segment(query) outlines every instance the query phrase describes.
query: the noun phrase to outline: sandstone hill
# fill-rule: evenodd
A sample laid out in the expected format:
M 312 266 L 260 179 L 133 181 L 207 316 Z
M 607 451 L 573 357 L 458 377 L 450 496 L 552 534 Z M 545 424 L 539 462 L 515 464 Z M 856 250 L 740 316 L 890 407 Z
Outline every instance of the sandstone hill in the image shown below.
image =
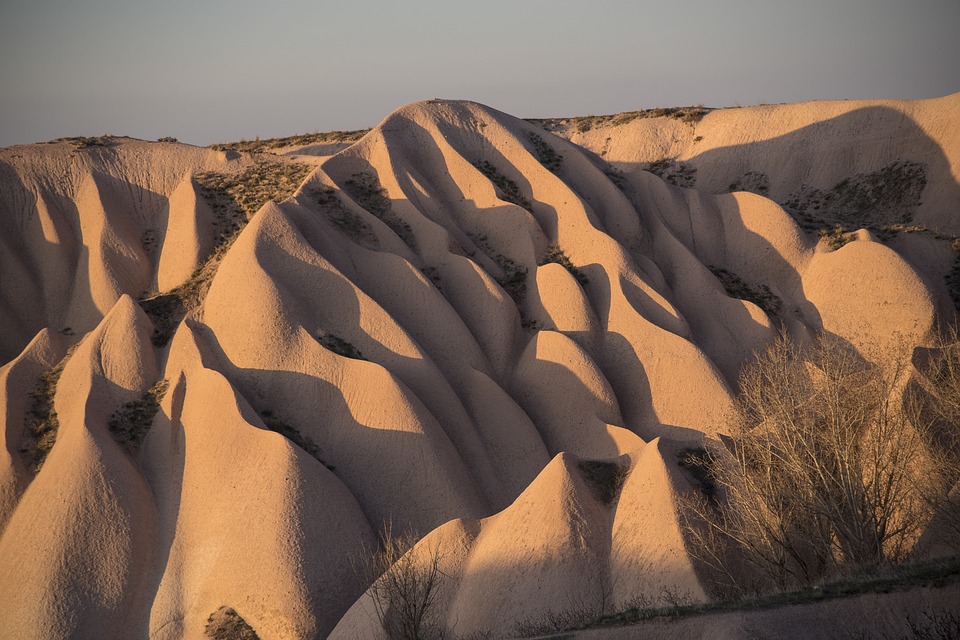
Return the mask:
M 444 546 L 444 622 L 452 633 L 508 635 L 523 621 L 600 597 L 613 607 L 668 594 L 708 598 L 679 528 L 674 497 L 698 482 L 682 462 L 687 451 L 716 436 L 736 394 L 739 368 L 783 330 L 801 341 L 826 331 L 856 346 L 902 349 L 925 344 L 937 322 L 953 318 L 958 296 L 959 95 L 930 101 L 813 103 L 631 117 L 528 122 L 472 102 L 435 100 L 404 106 L 360 138 L 220 149 L 118 138 L 75 139 L 0 149 L 0 407 L 5 445 L 0 451 L 0 623 L 10 637 L 197 638 L 240 617 L 262 638 L 377 637 L 364 582 L 353 569 L 387 524 L 425 536 L 417 549 Z

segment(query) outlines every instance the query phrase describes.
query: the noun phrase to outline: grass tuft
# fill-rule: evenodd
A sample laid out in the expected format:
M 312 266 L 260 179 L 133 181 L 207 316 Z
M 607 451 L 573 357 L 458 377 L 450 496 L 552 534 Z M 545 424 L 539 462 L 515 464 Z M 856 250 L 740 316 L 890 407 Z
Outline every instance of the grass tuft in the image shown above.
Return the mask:
M 416 240 L 410 225 L 395 214 L 392 210 L 392 205 L 386 191 L 381 185 L 376 175 L 364 172 L 360 172 L 352 175 L 344 184 L 344 189 L 360 206 L 383 222 L 413 250 L 417 250 Z
M 316 144 L 327 144 L 350 143 L 356 142 L 369 132 L 369 128 L 360 130 L 335 131 L 296 135 L 292 136 L 249 141 L 243 140 L 237 142 L 212 144 L 210 148 L 217 151 L 230 150 L 242 152 L 269 152 L 276 149 L 294 146 L 306 146 Z
M 804 185 L 779 204 L 794 217 L 805 231 L 831 230 L 838 226 L 876 230 L 886 226 L 909 224 L 912 220 L 916 209 L 921 203 L 921 196 L 927 183 L 926 164 L 909 161 L 896 161 L 872 173 L 856 174 L 842 180 L 826 191 Z
M 367 360 L 357 348 L 349 342 L 333 334 L 328 333 L 320 335 L 318 340 L 323 347 L 341 356 L 353 359 L 362 360 Z
M 137 450 L 150 428 L 154 417 L 159 410 L 159 404 L 168 390 L 168 383 L 167 379 L 161 379 L 148 389 L 141 398 L 128 402 L 113 412 L 108 421 L 108 428 L 116 441 L 129 451 Z
M 767 285 L 763 284 L 753 286 L 747 283 L 736 274 L 720 267 L 710 266 L 710 270 L 720 282 L 730 297 L 748 301 L 756 305 L 768 315 L 772 317 L 778 315 L 782 307 L 782 301 L 780 297 L 773 293 Z
M 312 457 L 332 471 L 336 468 L 325 462 L 321 456 L 321 450 L 309 437 L 302 435 L 298 429 L 287 423 L 274 414 L 272 410 L 267 409 L 260 412 L 260 417 L 266 427 L 270 430 L 283 436 Z
M 205 630 L 205 635 L 212 640 L 260 640 L 258 635 L 252 627 L 233 609 L 227 606 L 223 606 L 209 616 Z
M 56 365 L 40 375 L 34 390 L 30 395 L 32 400 L 31 406 L 26 416 L 22 444 L 19 450 L 27 459 L 27 465 L 34 473 L 38 473 L 46 458 L 56 442 L 59 426 L 58 416 L 54 404 L 58 382 L 66 365 L 78 345 L 73 345 Z
M 562 168 L 563 156 L 559 154 L 539 135 L 528 131 L 527 137 L 533 148 L 533 153 L 541 164 L 550 171 L 556 174 Z
M 656 175 L 668 183 L 681 188 L 692 188 L 696 182 L 696 175 L 697 169 L 691 165 L 675 160 L 666 158 L 662 158 L 658 160 L 648 164 L 643 168 L 647 171 Z
M 514 302 L 521 316 L 521 324 L 525 329 L 534 330 L 539 328 L 536 322 L 525 315 L 525 304 L 527 289 L 528 268 L 496 251 L 490 246 L 488 237 L 483 234 L 472 234 L 468 232 L 467 234 L 477 247 L 500 267 L 502 275 L 494 279 Z
M 627 466 L 618 462 L 606 461 L 585 460 L 578 463 L 578 468 L 584 478 L 590 486 L 596 499 L 605 505 L 611 505 L 619 495 L 629 470 Z
M 766 173 L 758 171 L 749 171 L 728 186 L 731 192 L 740 191 L 744 191 L 754 193 L 763 196 L 767 196 L 769 192 L 769 178 Z
M 517 185 L 514 181 L 501 174 L 493 164 L 487 161 L 475 162 L 474 166 L 482 173 L 496 186 L 499 191 L 499 196 L 503 201 L 511 203 L 521 207 L 532 213 L 532 208 L 530 202 L 523 194 Z
M 539 267 L 549 263 L 559 264 L 568 270 L 575 278 L 581 286 L 585 286 L 589 284 L 589 280 L 587 276 L 580 271 L 570 260 L 558 245 L 549 245 L 545 253 L 538 262 Z
M 376 235 L 371 227 L 358 215 L 347 208 L 339 198 L 334 189 L 326 187 L 312 191 L 313 198 L 326 218 L 339 230 L 359 244 L 371 248 L 375 248 L 379 245 Z
M 528 119 L 527 121 L 552 131 L 567 126 L 572 126 L 578 133 L 584 133 L 592 129 L 607 126 L 615 127 L 624 125 L 638 119 L 661 118 L 672 118 L 691 125 L 698 123 L 703 117 L 712 110 L 701 105 L 697 106 L 656 108 L 605 115 L 568 118 Z

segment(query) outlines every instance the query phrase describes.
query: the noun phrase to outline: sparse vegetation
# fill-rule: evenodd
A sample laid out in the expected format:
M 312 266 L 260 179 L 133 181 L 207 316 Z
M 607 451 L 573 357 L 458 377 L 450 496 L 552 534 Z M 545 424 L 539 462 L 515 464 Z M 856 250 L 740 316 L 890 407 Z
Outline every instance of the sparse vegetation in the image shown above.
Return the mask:
M 272 431 L 277 433 L 285 437 L 298 447 L 332 471 L 336 468 L 325 462 L 321 456 L 321 450 L 310 438 L 301 434 L 299 430 L 281 419 L 281 418 L 274 414 L 272 410 L 267 409 L 261 411 L 259 415 L 265 426 Z
M 236 142 L 212 144 L 210 148 L 216 150 L 232 150 L 242 152 L 268 152 L 272 150 L 288 147 L 321 144 L 353 143 L 359 140 L 371 130 L 369 128 L 360 130 L 336 131 L 302 134 L 292 136 L 249 141 L 243 140 Z
M 527 268 L 517 264 L 507 258 L 503 257 L 500 265 L 504 273 L 502 277 L 495 279 L 498 283 L 520 308 L 524 304 L 527 290 L 527 280 L 528 272 Z
M 615 614 L 599 617 L 585 624 L 565 628 L 569 630 L 618 626 L 661 618 L 682 618 L 731 611 L 749 612 L 786 606 L 806 604 L 871 593 L 886 593 L 918 587 L 940 587 L 960 580 L 960 558 L 956 558 L 912 564 L 874 575 L 859 575 L 793 590 L 702 603 L 656 604 L 645 602 Z M 942 614 L 933 612 L 933 617 L 939 618 Z M 923 620 L 918 620 L 918 626 L 925 625 Z M 926 638 L 921 634 L 918 639 Z
M 712 502 L 694 495 L 683 506 L 692 553 L 717 576 L 712 579 L 720 592 L 729 589 L 740 592 L 771 587 L 788 588 L 901 562 L 937 507 L 928 497 L 945 498 L 943 470 L 929 454 L 930 423 L 913 402 L 896 407 L 891 399 L 905 368 L 900 361 L 869 364 L 851 347 L 830 336 L 821 336 L 806 350 L 781 337 L 742 372 L 736 414 L 729 425 L 734 442 L 710 447 L 708 469 L 722 499 Z
M 177 138 L 169 136 L 165 136 L 165 137 L 158 138 L 157 142 L 164 143 L 176 143 L 178 142 Z
M 960 637 L 960 614 L 952 611 L 935 611 L 927 609 L 918 616 L 908 615 L 907 621 L 910 629 L 910 636 L 902 636 L 903 640 L 955 640 Z M 883 640 L 895 640 L 885 635 Z
M 500 267 L 503 275 L 495 279 L 504 291 L 513 299 L 521 313 L 522 319 L 527 287 L 528 269 L 494 250 L 490 247 L 487 235 L 467 234 L 477 247 Z
M 500 173 L 494 165 L 487 161 L 475 162 L 474 166 L 482 173 L 496 186 L 500 193 L 500 198 L 505 201 L 514 204 L 532 212 L 531 204 L 523 194 L 515 182 Z
M 668 183 L 681 188 L 692 188 L 696 182 L 696 168 L 686 163 L 672 159 L 662 158 L 661 159 L 648 164 L 643 168 L 647 171 L 656 175 Z
M 743 280 L 738 275 L 720 267 L 710 266 L 710 270 L 718 279 L 730 297 L 748 301 L 756 305 L 769 316 L 773 317 L 778 315 L 782 307 L 782 301 L 780 297 L 773 293 L 767 285 L 761 284 L 752 286 Z
M 604 586 L 598 584 L 595 589 L 586 590 L 596 592 L 596 597 L 589 603 L 585 597 L 578 598 L 568 606 L 560 610 L 547 612 L 536 619 L 522 622 L 515 626 L 514 635 L 525 638 L 543 636 L 573 631 L 605 626 L 612 626 L 609 621 L 635 622 L 646 618 L 630 619 L 626 617 L 638 611 L 650 618 L 664 616 L 679 617 L 686 611 L 695 609 L 703 605 L 693 604 L 689 593 L 664 586 L 655 597 L 645 593 L 638 593 L 627 606 L 624 613 L 613 613 L 609 611 L 611 596 Z M 595 583 L 602 582 L 602 578 L 596 575 L 591 582 Z M 559 636 L 564 638 L 573 636 Z
M 745 191 L 754 193 L 763 196 L 767 196 L 769 192 L 769 178 L 766 173 L 758 171 L 749 171 L 728 186 L 731 192 L 738 191 Z
M 600 618 L 606 613 L 597 606 L 584 605 L 580 604 L 566 607 L 559 610 L 549 610 L 537 618 L 520 622 L 514 626 L 512 637 L 525 638 L 534 638 L 542 636 L 548 636 L 554 640 L 563 640 L 572 639 L 573 635 L 556 635 L 569 631 L 583 628 L 591 622 Z
M 402 240 L 413 250 L 417 250 L 416 240 L 412 229 L 409 224 L 393 213 L 391 202 L 376 176 L 370 173 L 361 172 L 352 175 L 344 184 L 344 190 L 363 208 L 386 224 Z
M 376 248 L 379 244 L 376 235 L 371 227 L 357 214 L 351 211 L 341 202 L 334 189 L 327 187 L 313 191 L 313 196 L 321 211 L 333 225 L 356 242 L 370 248 Z
M 212 640 L 260 640 L 258 635 L 252 627 L 233 609 L 227 606 L 223 606 L 209 616 L 205 630 L 205 635 Z
M 389 638 L 396 640 L 439 640 L 446 637 L 438 609 L 440 589 L 445 576 L 440 568 L 443 557 L 439 546 L 415 555 L 412 551 L 419 539 L 413 532 L 399 533 L 395 532 L 391 523 L 386 523 L 381 533 L 379 549 L 369 550 L 355 562 L 355 569 L 363 583 L 371 585 L 367 593 L 372 602 L 377 619 Z
M 438 290 L 443 291 L 442 286 L 442 279 L 439 271 L 436 267 L 426 266 L 420 269 L 421 272 Z
M 836 251 L 851 241 L 851 231 L 847 231 L 842 225 L 836 225 L 831 229 L 822 228 L 817 231 L 820 238 L 826 241 L 827 245 L 831 250 Z
M 549 245 L 543 255 L 538 262 L 538 267 L 550 263 L 558 264 L 564 267 L 577 280 L 580 285 L 585 287 L 589 284 L 589 280 L 587 276 L 580 271 L 570 260 L 558 245 Z
M 30 395 L 32 402 L 26 417 L 23 440 L 19 451 L 25 454 L 28 467 L 35 473 L 39 472 L 47 456 L 55 444 L 59 427 L 58 415 L 54 407 L 54 403 L 58 382 L 66 365 L 77 346 L 75 344 L 55 366 L 40 376 L 34 390 Z
M 302 181 L 313 169 L 305 163 L 258 160 L 237 173 L 204 172 L 194 176 L 201 194 L 213 210 L 216 218 L 214 224 L 218 229 L 217 245 L 233 237 L 260 208 L 270 200 L 280 201 L 292 195 Z
M 187 282 L 168 293 L 142 298 L 138 301 L 141 307 L 151 320 L 154 326 L 154 331 L 151 337 L 152 344 L 157 347 L 164 347 L 170 340 L 188 311 L 199 306 L 205 295 L 222 255 L 218 255 L 216 260 L 208 259 L 201 268 L 196 271 Z
M 578 462 L 578 469 L 589 484 L 597 500 L 606 505 L 611 505 L 617 498 L 629 471 L 626 465 L 613 461 L 585 460 Z
M 313 170 L 309 165 L 289 162 L 259 161 L 234 174 L 207 172 L 195 176 L 201 195 L 211 206 L 215 215 L 214 224 L 217 228 L 215 249 L 200 267 L 182 284 L 166 293 L 145 296 L 140 299 L 140 305 L 152 320 L 155 328 L 152 341 L 155 346 L 162 347 L 168 343 L 180 322 L 188 312 L 200 306 L 223 257 L 251 217 L 268 201 L 281 201 L 291 196 L 302 181 Z
M 557 174 L 562 167 L 563 161 L 563 156 L 559 154 L 539 135 L 528 131 L 527 137 L 533 148 L 534 154 L 542 165 L 550 171 Z
M 353 359 L 362 360 L 366 360 L 358 349 L 351 343 L 333 334 L 326 333 L 320 335 L 318 339 L 319 343 L 325 348 L 341 356 Z
M 108 421 L 108 428 L 115 440 L 128 451 L 135 451 L 140 445 L 150 428 L 154 417 L 159 410 L 159 405 L 169 387 L 167 379 L 161 379 L 148 389 L 141 398 L 128 402 L 113 412 Z
M 955 239 L 952 244 L 956 256 L 953 265 L 945 277 L 948 292 L 952 300 L 957 311 L 960 312 L 960 239 Z
M 704 498 L 711 504 L 717 500 L 717 485 L 710 471 L 711 458 L 707 450 L 702 447 L 694 447 L 681 450 L 678 456 L 678 465 L 689 472 L 691 477 L 697 484 Z
M 609 165 L 604 172 L 608 179 L 621 191 L 625 192 L 628 187 L 628 182 L 622 171 L 619 170 Z
M 152 255 L 158 247 L 157 248 L 156 231 L 153 229 L 145 229 L 141 235 L 141 246 L 148 255 Z
M 876 229 L 889 225 L 907 224 L 912 221 L 915 210 L 921 203 L 922 193 L 927 183 L 927 168 L 925 164 L 909 161 L 896 161 L 878 170 L 865 174 L 856 174 L 837 183 L 830 190 L 825 191 L 805 185 L 785 199 L 781 204 L 806 231 L 816 231 L 822 228 L 829 229 L 838 225 L 845 227 Z
M 584 133 L 592 129 L 607 126 L 621 126 L 638 119 L 657 118 L 673 118 L 692 125 L 697 123 L 708 113 L 712 110 L 701 105 L 687 107 L 679 107 L 657 108 L 606 115 L 568 118 L 527 119 L 527 121 L 551 131 L 568 126 L 572 126 L 580 133 Z
M 61 138 L 51 141 L 51 143 L 65 142 L 73 145 L 78 150 L 96 147 L 102 148 L 115 146 L 116 142 L 109 136 L 81 137 L 69 137 Z

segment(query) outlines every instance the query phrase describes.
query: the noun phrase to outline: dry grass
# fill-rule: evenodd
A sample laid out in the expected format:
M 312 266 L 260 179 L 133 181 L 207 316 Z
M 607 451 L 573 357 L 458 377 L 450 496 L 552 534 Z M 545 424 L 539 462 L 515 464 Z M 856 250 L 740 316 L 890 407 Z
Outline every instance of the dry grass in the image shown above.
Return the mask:
M 322 459 L 320 447 L 315 444 L 311 438 L 302 434 L 299 430 L 283 420 L 271 410 L 267 409 L 261 411 L 259 415 L 265 426 L 272 431 L 277 433 L 283 436 L 332 471 L 336 468 L 329 464 Z
M 761 595 L 705 603 L 693 604 L 679 602 L 662 606 L 651 605 L 632 607 L 615 614 L 600 617 L 572 628 L 581 629 L 622 626 L 659 618 L 681 618 L 733 611 L 745 612 L 812 603 L 872 593 L 886 593 L 917 588 L 940 588 L 960 581 L 960 555 L 952 558 L 908 565 L 880 573 L 858 575 L 797 590 L 773 592 Z M 918 619 L 918 629 L 927 626 L 924 621 Z M 932 620 L 939 614 L 930 611 L 931 616 L 923 616 Z M 913 638 L 936 637 L 919 635 Z
M 237 173 L 229 174 L 213 172 L 202 173 L 195 176 L 202 197 L 209 203 L 215 214 L 214 224 L 217 228 L 215 249 L 184 283 L 170 291 L 141 298 L 141 306 L 154 323 L 155 329 L 152 339 L 154 346 L 165 346 L 186 314 L 201 305 L 222 259 L 251 217 L 268 201 L 281 201 L 291 196 L 313 168 L 306 164 L 260 160 Z
M 763 284 L 755 285 L 750 285 L 734 273 L 720 267 L 710 266 L 710 270 L 720 282 L 729 296 L 735 298 L 751 302 L 757 306 L 771 317 L 777 316 L 782 308 L 782 300 L 770 290 L 768 286 Z
M 551 263 L 563 266 L 577 281 L 581 286 L 585 286 L 589 284 L 589 280 L 587 276 L 580 271 L 570 260 L 558 245 L 549 245 L 545 253 L 538 262 L 540 266 Z
M 487 161 L 475 162 L 474 166 L 490 180 L 497 188 L 499 192 L 498 195 L 501 200 L 514 204 L 532 212 L 532 208 L 530 203 L 514 181 L 501 174 L 493 164 Z
M 78 150 L 93 148 L 103 148 L 115 146 L 117 143 L 113 136 L 105 136 L 85 137 L 66 137 L 50 141 L 50 144 L 64 142 L 72 144 Z
M 697 169 L 691 165 L 672 159 L 663 158 L 648 164 L 643 169 L 656 175 L 668 183 L 681 188 L 693 188 L 696 182 L 696 175 Z
M 618 462 L 610 461 L 583 460 L 578 463 L 578 468 L 584 478 L 590 486 L 595 498 L 605 505 L 611 505 L 618 497 L 629 471 L 629 467 Z
M 252 627 L 233 609 L 227 606 L 223 606 L 209 616 L 205 630 L 205 635 L 212 640 L 260 640 L 258 635 Z
M 352 359 L 363 360 L 367 360 L 357 348 L 351 343 L 334 334 L 328 333 L 323 333 L 318 338 L 319 343 L 325 348 L 339 355 Z
M 842 180 L 826 191 L 805 185 L 780 203 L 797 221 L 805 231 L 828 230 L 836 226 L 873 229 L 891 225 L 902 225 L 910 223 L 916 209 L 921 204 L 921 195 L 927 183 L 927 168 L 925 164 L 908 161 L 896 161 L 872 173 L 856 174 Z
M 530 132 L 526 135 L 533 148 L 533 153 L 541 164 L 550 171 L 557 174 L 562 167 L 563 161 L 563 156 L 555 151 L 551 145 L 546 142 L 543 138 L 535 133 Z
M 359 172 L 351 176 L 344 184 L 344 191 L 360 206 L 383 222 L 406 244 L 413 250 L 417 250 L 416 240 L 410 225 L 395 214 L 392 209 L 391 201 L 376 175 L 365 172 Z
M 355 242 L 368 248 L 376 249 L 379 245 L 377 237 L 373 230 L 360 216 L 349 209 L 342 202 L 334 189 L 326 187 L 314 190 L 311 194 L 321 213 L 338 229 Z
M 150 428 L 154 417 L 159 410 L 159 404 L 168 390 L 168 383 L 167 379 L 161 379 L 148 389 L 141 398 L 127 403 L 113 412 L 108 421 L 108 428 L 116 441 L 128 451 L 135 451 L 140 445 Z
M 252 141 L 243 140 L 236 142 L 212 144 L 210 148 L 216 150 L 233 150 L 243 152 L 268 152 L 272 150 L 288 147 L 324 144 L 352 143 L 359 140 L 370 131 L 370 128 L 359 130 L 320 132 L 307 134 L 300 134 L 286 137 L 272 138 L 262 140 L 258 138 Z
M 568 126 L 573 127 L 577 132 L 584 133 L 594 128 L 622 126 L 638 119 L 661 118 L 672 118 L 688 124 L 694 124 L 698 122 L 708 113 L 712 110 L 701 105 L 686 107 L 655 108 L 636 111 L 624 112 L 609 115 L 587 116 L 568 118 L 529 119 L 527 121 L 551 131 Z
M 35 473 L 39 472 L 47 456 L 55 444 L 59 427 L 59 421 L 54 405 L 58 382 L 66 365 L 78 345 L 73 345 L 58 363 L 39 377 L 34 391 L 30 394 L 32 401 L 30 409 L 27 413 L 22 442 L 19 451 L 26 455 L 28 467 Z
M 763 196 L 767 196 L 769 192 L 769 178 L 767 174 L 759 171 L 749 171 L 728 186 L 731 192 L 740 191 L 744 191 L 754 193 Z

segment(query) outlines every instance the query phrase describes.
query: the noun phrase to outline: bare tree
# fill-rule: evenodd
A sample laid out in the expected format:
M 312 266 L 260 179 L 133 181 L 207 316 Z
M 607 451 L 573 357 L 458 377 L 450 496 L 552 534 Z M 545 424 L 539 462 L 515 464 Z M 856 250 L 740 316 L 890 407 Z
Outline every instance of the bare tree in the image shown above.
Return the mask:
M 719 491 L 713 500 L 701 495 L 685 502 L 687 530 L 694 554 L 718 575 L 717 581 L 740 589 L 757 587 L 751 578 L 783 588 L 829 576 L 901 561 L 930 519 L 936 504 L 924 496 L 942 495 L 942 473 L 927 448 L 932 426 L 915 404 L 902 402 L 907 369 L 903 361 L 870 363 L 838 338 L 823 336 L 803 350 L 783 336 L 744 370 L 740 383 L 740 395 L 729 424 L 731 439 L 710 449 L 705 462 Z M 743 560 L 754 570 L 743 571 Z
M 440 568 L 442 558 L 439 547 L 414 549 L 419 538 L 412 532 L 396 533 L 391 523 L 386 523 L 382 531 L 379 549 L 369 551 L 355 567 L 362 578 L 371 585 L 367 592 L 372 602 L 378 621 L 392 640 L 436 640 L 445 636 L 439 619 L 438 602 L 443 574 Z

